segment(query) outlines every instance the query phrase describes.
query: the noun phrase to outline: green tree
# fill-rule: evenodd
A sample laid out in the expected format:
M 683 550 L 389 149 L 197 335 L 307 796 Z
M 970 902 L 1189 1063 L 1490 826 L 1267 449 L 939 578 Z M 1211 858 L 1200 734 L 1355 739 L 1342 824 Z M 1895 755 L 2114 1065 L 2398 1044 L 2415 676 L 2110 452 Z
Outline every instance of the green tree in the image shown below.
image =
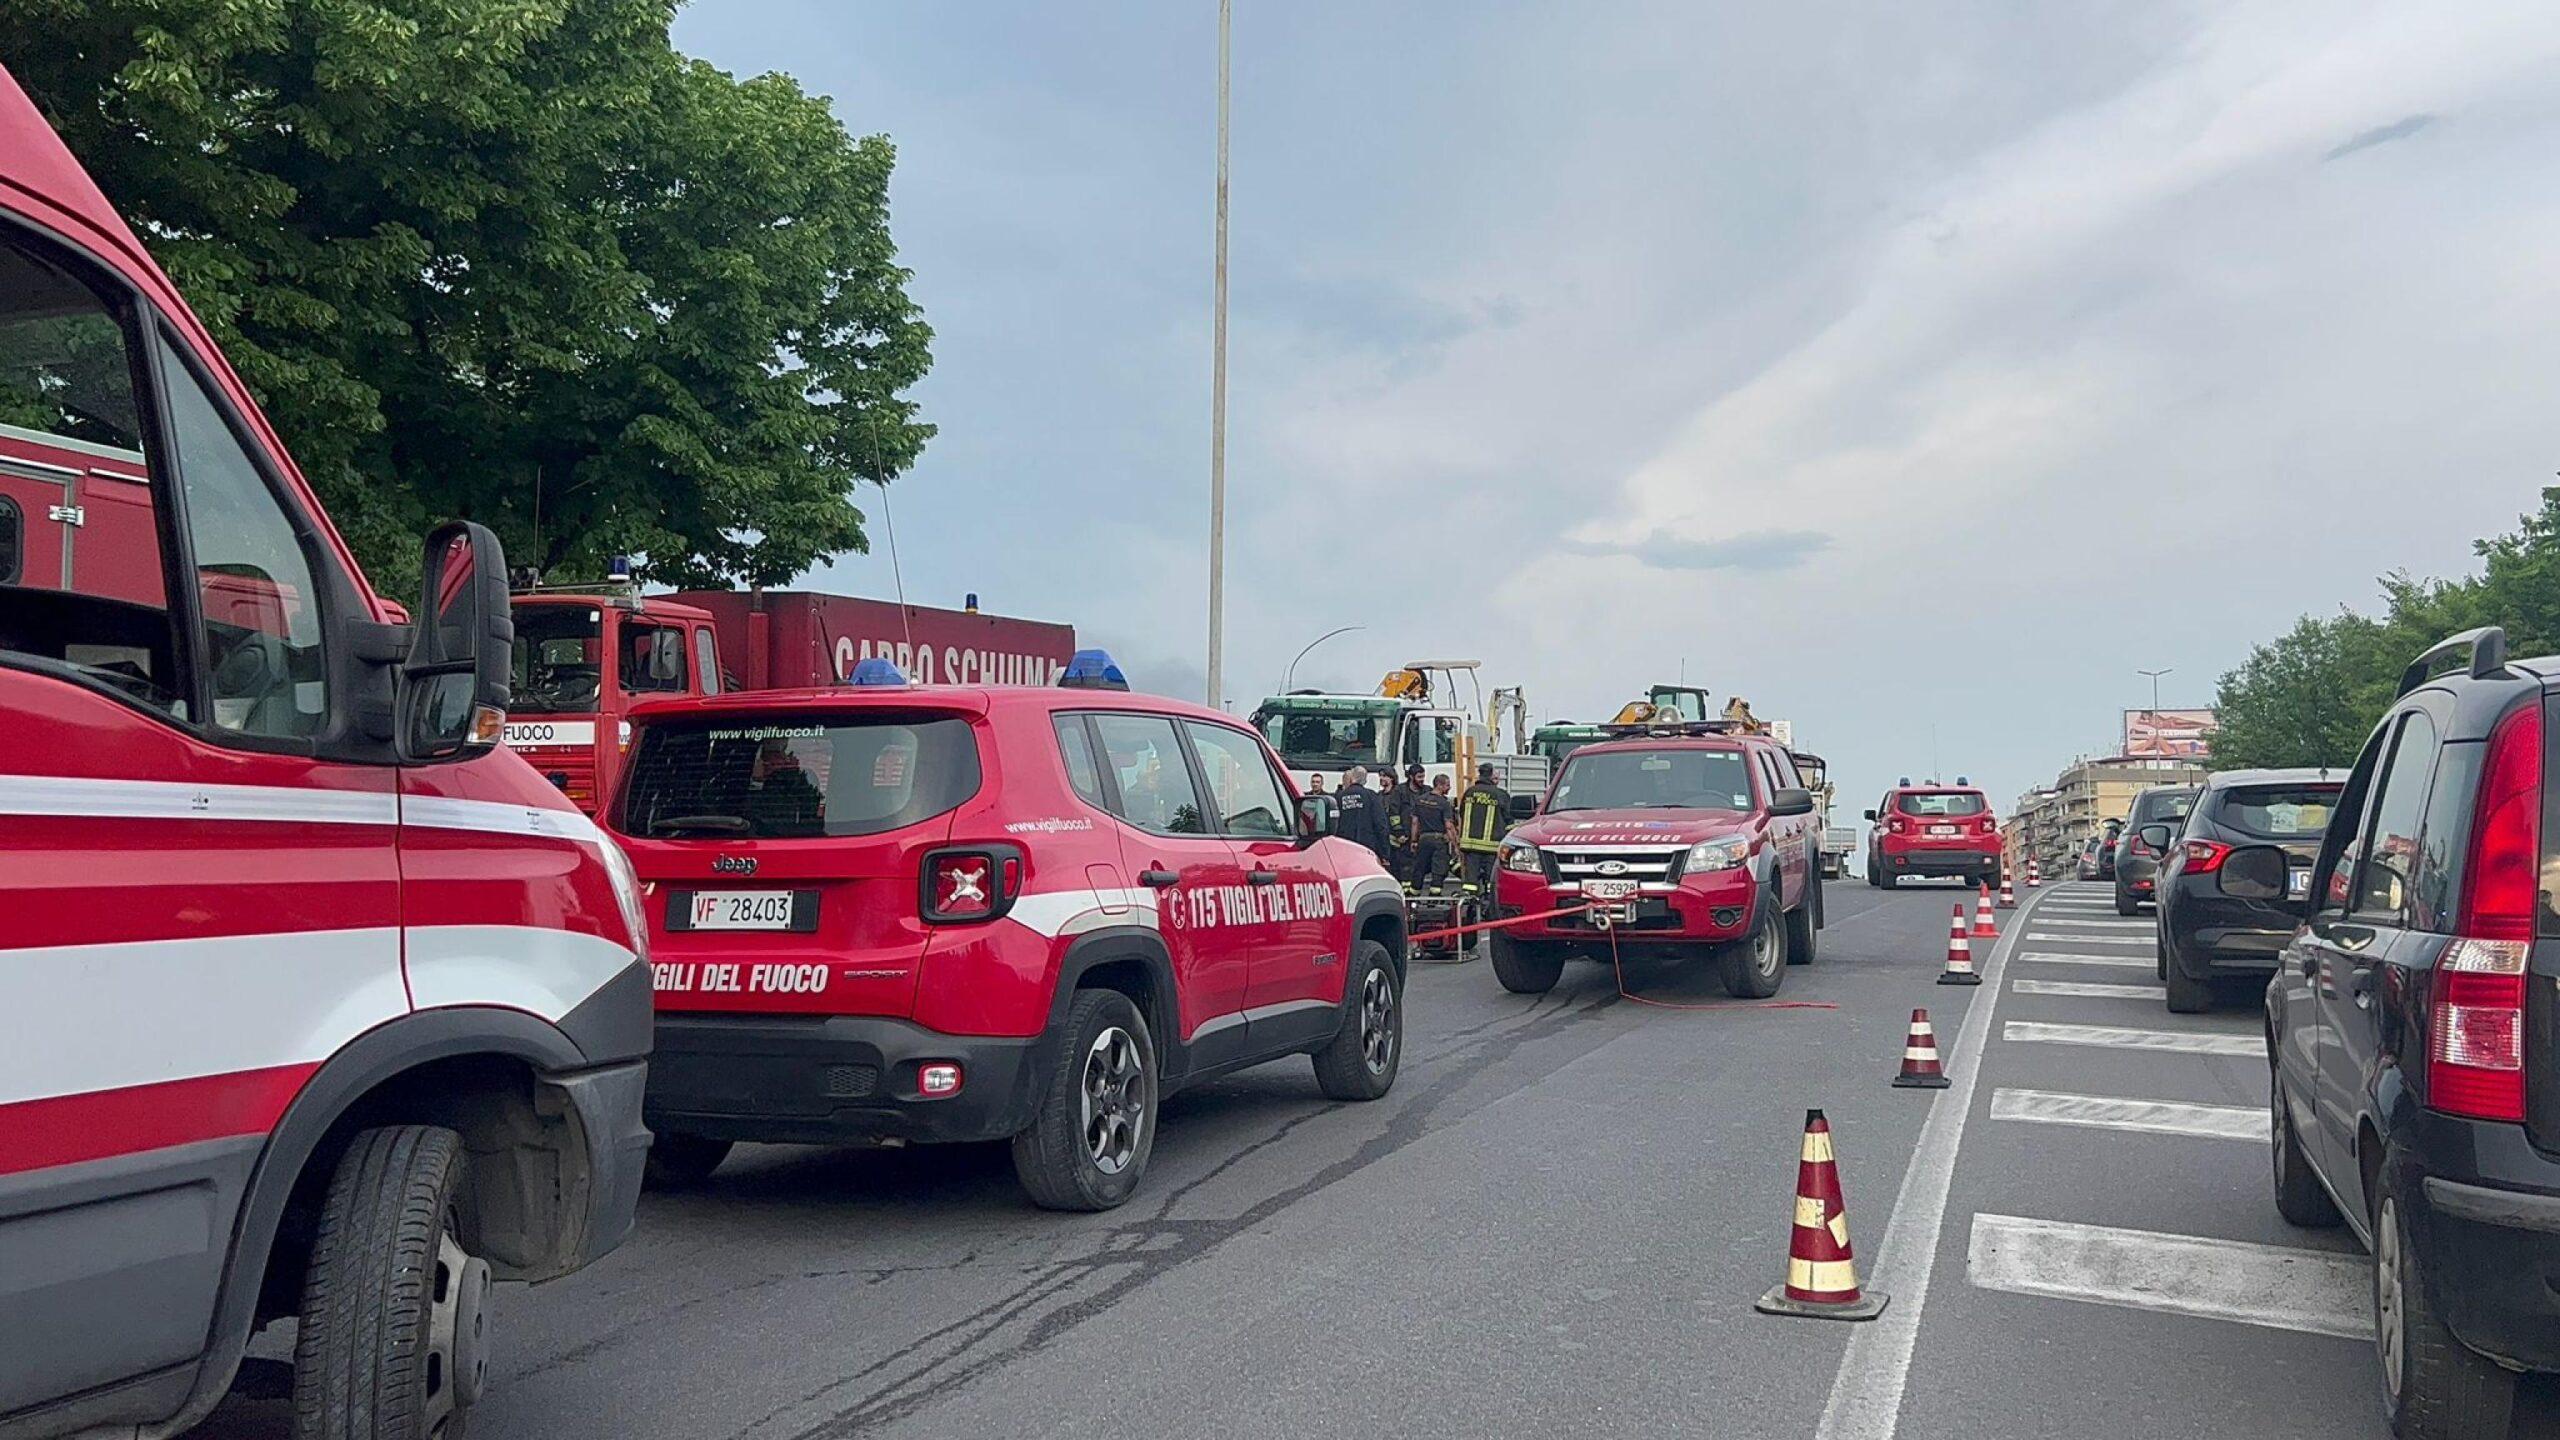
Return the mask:
M 2303 617 L 2290 632 L 2254 648 L 2246 661 L 2220 678 L 2213 763 L 2220 768 L 2351 764 L 2381 712 L 2390 705 L 2407 664 L 2448 635 L 2483 625 L 2501 625 L 2518 657 L 2560 651 L 2560 487 L 2544 489 L 2540 510 L 2522 517 L 2517 531 L 2474 543 L 2483 573 L 2456 579 L 2417 579 L 2398 571 L 2380 581 L 2384 610 L 2378 619 L 2346 611 L 2330 618 Z
M 886 193 L 895 155 L 885 137 L 851 138 L 825 105 L 779 75 L 740 80 L 673 51 L 669 0 L 0 0 L 0 56 L 123 210 L 215 333 L 378 580 L 397 585 L 414 575 L 417 532 L 448 513 L 491 523 L 519 562 L 587 574 L 609 553 L 640 554 L 649 577 L 677 583 L 780 583 L 826 555 L 867 549 L 855 487 L 902 473 L 932 434 L 904 396 L 927 370 L 929 339 L 890 239 Z

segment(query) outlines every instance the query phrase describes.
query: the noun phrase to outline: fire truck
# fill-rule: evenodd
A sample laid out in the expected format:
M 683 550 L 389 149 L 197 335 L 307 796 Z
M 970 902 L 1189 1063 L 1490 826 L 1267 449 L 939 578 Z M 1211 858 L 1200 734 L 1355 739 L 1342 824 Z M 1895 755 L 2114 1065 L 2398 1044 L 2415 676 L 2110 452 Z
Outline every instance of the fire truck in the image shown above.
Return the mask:
M 594 815 L 612 795 L 631 741 L 630 713 L 635 706 L 662 699 L 843 683 L 863 659 L 888 658 L 921 683 L 1049 685 L 1076 651 L 1073 626 L 980 614 L 973 594 L 958 611 L 802 591 L 689 591 L 644 596 L 619 563 L 603 585 L 520 585 L 514 598 L 514 694 L 505 740 L 581 809 Z

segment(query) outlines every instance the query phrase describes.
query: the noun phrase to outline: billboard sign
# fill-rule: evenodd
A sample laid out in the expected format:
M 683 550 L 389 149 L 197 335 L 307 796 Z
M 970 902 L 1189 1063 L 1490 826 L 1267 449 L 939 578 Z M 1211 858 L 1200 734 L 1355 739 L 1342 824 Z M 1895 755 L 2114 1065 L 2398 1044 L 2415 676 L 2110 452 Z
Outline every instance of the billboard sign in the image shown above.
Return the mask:
M 2210 738 L 2215 725 L 2215 711 L 2208 709 L 2127 710 L 2123 717 L 2123 755 L 2138 758 L 2202 759 L 2210 755 Z

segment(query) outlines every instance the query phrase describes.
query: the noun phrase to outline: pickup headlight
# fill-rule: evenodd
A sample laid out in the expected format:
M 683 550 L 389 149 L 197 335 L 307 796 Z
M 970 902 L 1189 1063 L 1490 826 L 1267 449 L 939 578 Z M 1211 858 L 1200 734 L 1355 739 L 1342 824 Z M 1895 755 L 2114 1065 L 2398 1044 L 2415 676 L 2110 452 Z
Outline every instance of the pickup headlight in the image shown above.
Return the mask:
M 1749 851 L 1749 840 L 1742 835 L 1698 842 L 1689 851 L 1685 859 L 1683 873 L 1713 872 L 1739 868 L 1746 862 Z
M 1544 874 L 1535 845 L 1522 841 L 1505 841 L 1500 848 L 1498 862 L 1499 868 L 1509 872 L 1527 874 Z

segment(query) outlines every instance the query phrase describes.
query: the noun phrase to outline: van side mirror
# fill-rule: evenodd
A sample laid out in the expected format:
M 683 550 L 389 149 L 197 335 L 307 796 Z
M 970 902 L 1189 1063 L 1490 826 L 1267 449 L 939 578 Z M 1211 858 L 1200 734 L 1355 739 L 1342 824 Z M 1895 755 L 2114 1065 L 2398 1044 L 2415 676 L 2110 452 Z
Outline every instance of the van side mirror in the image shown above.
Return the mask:
M 1301 845 L 1310 845 L 1337 832 L 1338 802 L 1330 794 L 1311 794 L 1300 797 L 1297 804 L 1297 837 Z
M 1507 811 L 1509 819 L 1516 821 L 1533 818 L 1537 814 L 1540 797 L 1527 794 L 1509 796 Z
M 1814 799 L 1809 789 L 1801 787 L 1782 787 L 1773 791 L 1769 807 L 1769 814 L 1773 817 L 1785 817 L 1811 814 L 1815 808 Z
M 408 657 L 402 668 L 401 751 L 406 760 L 441 760 L 482 753 L 498 744 L 509 700 L 513 630 L 502 547 L 492 531 L 475 523 L 452 520 L 429 534 L 424 549 L 422 592 Z
M 2289 893 L 2291 869 L 2289 857 L 2282 848 L 2271 845 L 2253 845 L 2237 848 L 2229 852 L 2216 872 L 2219 891 L 2230 898 L 2283 903 L 2300 901 L 2296 908 L 2307 910 L 2307 902 Z

